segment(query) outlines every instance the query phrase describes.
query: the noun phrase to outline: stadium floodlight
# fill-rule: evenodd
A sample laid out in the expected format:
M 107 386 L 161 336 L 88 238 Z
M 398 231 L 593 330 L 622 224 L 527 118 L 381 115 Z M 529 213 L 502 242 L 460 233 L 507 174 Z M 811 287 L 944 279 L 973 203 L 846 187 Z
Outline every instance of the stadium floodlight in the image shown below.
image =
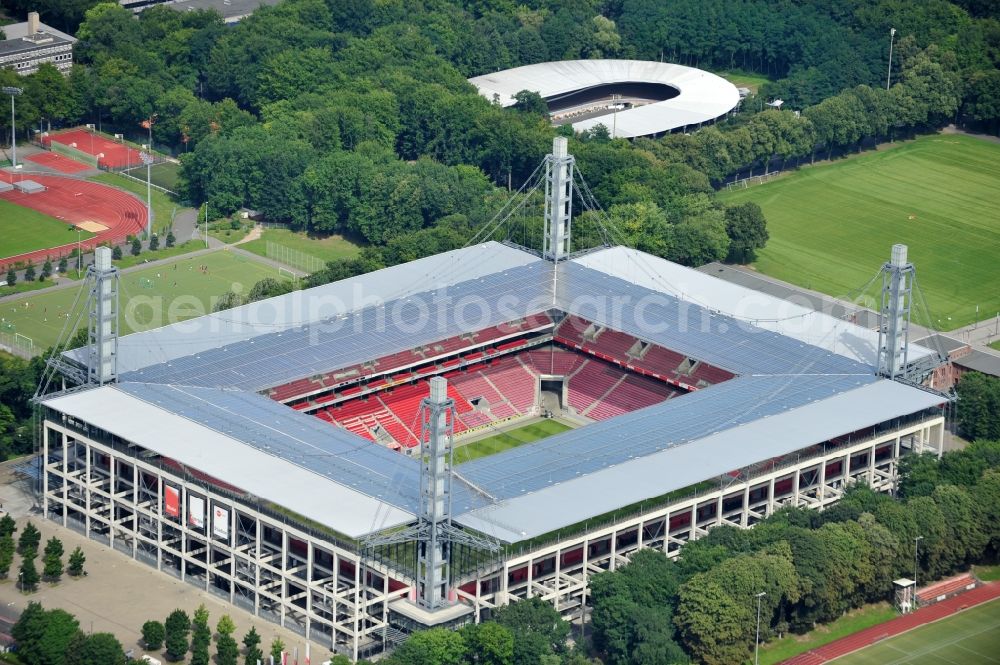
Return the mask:
M 761 603 L 762 599 L 767 593 L 763 591 L 756 594 L 757 602 L 757 621 L 754 658 L 755 665 L 759 665 L 759 641 L 760 629 Z
M 151 239 L 152 235 L 152 218 L 151 195 L 151 166 L 155 160 L 151 153 L 144 150 L 139 155 L 142 162 L 146 165 L 147 177 L 147 222 L 146 233 L 147 239 Z M 145 144 L 143 148 L 149 148 Z
M 21 95 L 24 89 L 11 86 L 6 86 L 1 89 L 3 93 L 11 96 L 11 134 L 12 156 L 12 166 L 17 167 L 16 150 L 16 137 L 15 114 L 15 97 Z
M 892 65 L 892 54 L 893 48 L 894 36 L 896 32 L 895 28 L 890 28 L 890 42 L 889 61 L 888 68 L 886 89 L 889 90 L 890 86 Z

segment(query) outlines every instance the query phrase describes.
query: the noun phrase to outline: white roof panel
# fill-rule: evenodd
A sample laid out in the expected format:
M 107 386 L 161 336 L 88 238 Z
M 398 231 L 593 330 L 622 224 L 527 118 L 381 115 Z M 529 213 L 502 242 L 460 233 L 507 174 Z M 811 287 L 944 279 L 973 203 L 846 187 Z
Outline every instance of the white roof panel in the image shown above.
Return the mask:
M 124 439 L 222 480 L 258 497 L 275 503 L 318 523 L 326 525 L 350 537 L 357 538 L 379 528 L 385 528 L 412 521 L 413 514 L 353 488 L 347 487 L 305 467 L 294 463 L 276 454 L 269 454 L 231 435 L 223 433 L 128 393 L 120 388 L 107 386 L 73 393 L 45 401 L 46 406 L 79 419 Z M 253 426 L 264 428 L 264 424 L 248 421 L 246 433 L 253 435 Z M 390 486 L 397 482 L 387 477 L 385 485 Z M 376 449 L 372 443 L 363 442 L 369 449 Z M 292 414 L 290 409 L 275 405 Z
M 773 331 L 874 367 L 876 363 L 878 333 L 853 323 L 815 310 L 810 307 L 744 287 L 633 249 L 617 246 L 576 257 L 574 262 L 653 290 L 665 293 L 763 329 Z M 935 354 L 930 349 L 911 343 L 909 347 L 910 362 Z
M 152 330 L 123 336 L 119 339 L 117 365 L 119 374 L 123 374 L 261 336 L 307 325 L 420 292 L 424 292 L 540 261 L 537 256 L 491 241 L 483 244 L 447 252 L 313 288 L 294 292 L 221 312 L 209 314 Z M 83 358 L 70 351 L 71 356 L 83 363 Z
M 941 404 L 947 398 L 896 382 L 881 380 L 803 406 L 668 448 L 658 453 L 633 459 L 533 492 L 466 513 L 455 518 L 456 522 L 509 542 L 516 542 L 541 535 L 644 500 L 654 498 L 765 460 L 781 456 L 844 434 L 846 413 L 851 415 L 850 427 L 860 429 Z

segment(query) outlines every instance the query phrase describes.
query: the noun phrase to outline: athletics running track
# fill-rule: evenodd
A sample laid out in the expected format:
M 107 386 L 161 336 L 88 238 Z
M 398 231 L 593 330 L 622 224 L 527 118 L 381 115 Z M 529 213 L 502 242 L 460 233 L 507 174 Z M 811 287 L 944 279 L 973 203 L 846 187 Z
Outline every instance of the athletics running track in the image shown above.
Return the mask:
M 108 139 L 96 133 L 80 129 L 76 129 L 55 133 L 41 139 L 45 145 L 50 145 L 54 141 L 98 158 L 98 164 L 103 167 L 116 169 L 139 165 L 143 163 L 140 156 L 140 151 L 125 144 Z
M 0 194 L 2 199 L 37 211 L 63 221 L 72 226 L 84 222 L 95 222 L 108 228 L 81 243 L 84 248 L 91 249 L 104 241 L 116 244 L 123 242 L 127 236 L 140 234 L 146 228 L 147 214 L 145 204 L 132 195 L 112 187 L 80 179 L 34 173 L 13 174 L 0 170 L 0 179 L 9 182 L 22 179 L 31 179 L 47 187 L 45 191 L 33 194 L 25 194 L 15 190 Z M 67 244 L 9 257 L 0 257 L 0 268 L 14 263 L 43 262 L 46 258 L 57 259 L 69 254 L 77 247 L 76 234 L 67 233 Z
M 1000 597 L 1000 582 L 993 582 L 929 606 L 919 609 L 912 613 L 869 628 L 785 661 L 780 665 L 819 665 L 864 648 L 883 640 L 947 617 L 961 610 L 993 600 Z

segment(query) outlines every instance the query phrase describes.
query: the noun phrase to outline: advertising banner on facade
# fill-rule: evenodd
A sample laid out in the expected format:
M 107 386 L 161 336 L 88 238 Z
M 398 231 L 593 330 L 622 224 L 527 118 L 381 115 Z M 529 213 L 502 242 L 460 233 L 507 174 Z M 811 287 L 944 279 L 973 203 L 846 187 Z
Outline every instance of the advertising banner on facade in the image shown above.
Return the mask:
M 205 502 L 203 498 L 191 495 L 188 498 L 189 520 L 189 524 L 197 528 L 204 528 L 205 524 Z
M 179 517 L 180 512 L 179 507 L 179 490 L 168 485 L 164 485 L 165 514 L 174 517 Z
M 213 505 L 213 534 L 217 537 L 228 540 L 229 534 L 229 519 L 227 510 L 217 505 Z

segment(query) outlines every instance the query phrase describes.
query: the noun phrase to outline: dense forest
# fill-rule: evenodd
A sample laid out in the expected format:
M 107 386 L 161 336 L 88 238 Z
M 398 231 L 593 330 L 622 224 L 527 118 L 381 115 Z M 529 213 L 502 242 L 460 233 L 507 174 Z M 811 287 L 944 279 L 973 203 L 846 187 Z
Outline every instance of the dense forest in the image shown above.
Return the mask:
M 77 65 L 66 79 L 47 67 L 27 79 L 18 117 L 23 130 L 49 122 L 57 126 L 91 121 L 104 128 L 138 135 L 139 123 L 152 118 L 154 142 L 182 156 L 182 194 L 222 215 L 246 206 L 262 212 L 266 218 L 316 233 L 342 233 L 368 247 L 362 259 L 314 276 L 316 282 L 463 245 L 499 207 L 510 187 L 519 188 L 548 150 L 555 131 L 546 120 L 544 103 L 529 96 L 514 109 L 502 109 L 479 96 L 465 77 L 517 65 L 562 58 L 621 57 L 663 59 L 714 69 L 740 68 L 772 79 L 728 120 L 697 132 L 636 141 L 612 140 L 600 129 L 572 138 L 571 149 L 598 199 L 628 243 L 691 266 L 713 260 L 748 261 L 767 238 L 759 211 L 729 211 L 714 198 L 714 188 L 733 175 L 753 173 L 860 148 L 956 121 L 996 130 L 1000 111 L 1000 22 L 993 2 L 930 0 L 916 5 L 895 0 L 806 1 L 798 0 L 591 0 L 479 1 L 286 0 L 228 28 L 212 11 L 177 12 L 159 5 L 136 16 L 116 5 L 75 2 L 35 2 L 45 20 L 77 32 Z M 595 242 L 594 220 L 582 219 L 576 245 Z M 889 89 L 888 28 L 897 28 Z M 783 111 L 767 109 L 761 100 L 783 97 Z M 15 11 L 26 11 L 30 2 L 12 2 Z M 14 72 L 0 72 L 4 85 Z

